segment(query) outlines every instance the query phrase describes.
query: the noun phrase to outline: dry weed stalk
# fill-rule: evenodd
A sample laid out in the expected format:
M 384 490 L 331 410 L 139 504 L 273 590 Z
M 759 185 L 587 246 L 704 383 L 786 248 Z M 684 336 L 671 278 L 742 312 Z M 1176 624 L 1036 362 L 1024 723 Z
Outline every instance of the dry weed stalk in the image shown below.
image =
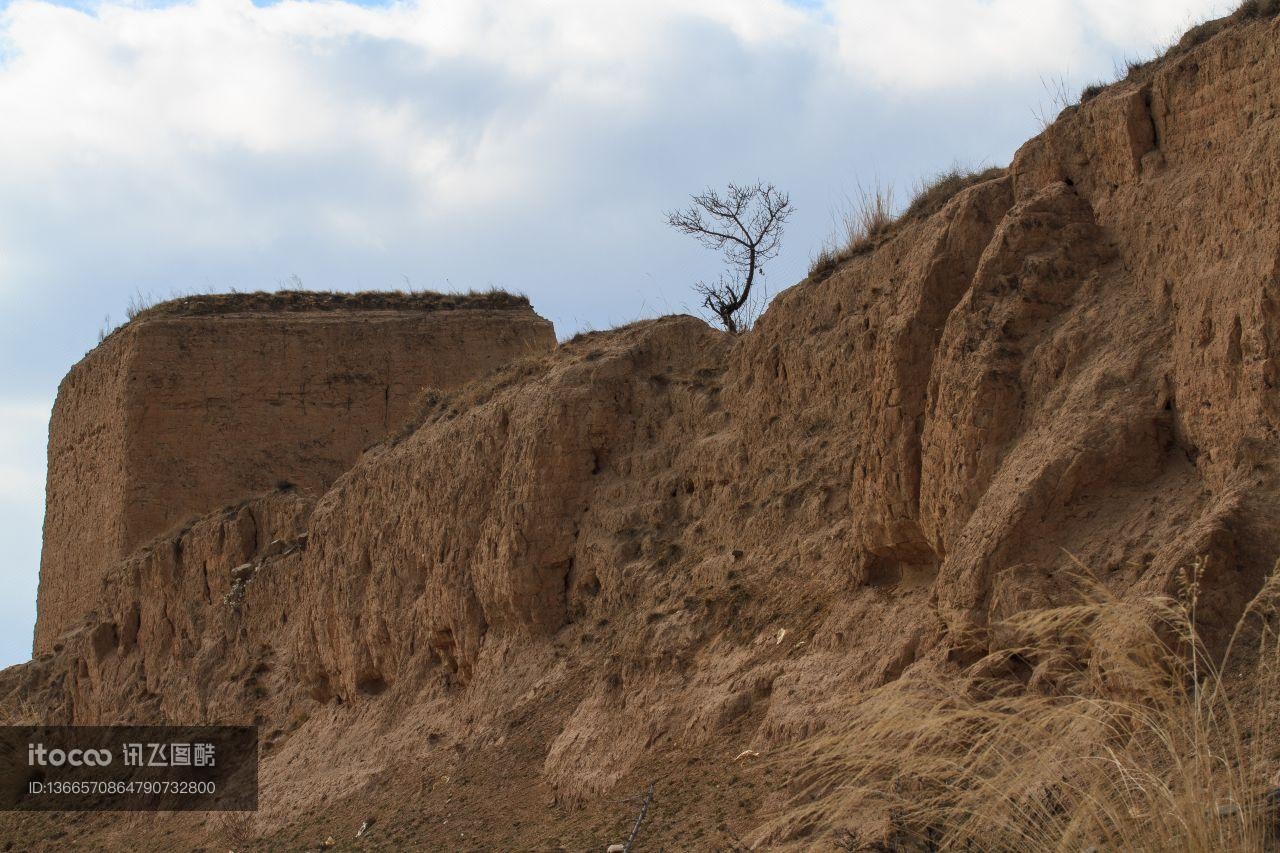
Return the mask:
M 880 820 L 884 842 L 897 849 L 1010 851 L 1123 850 L 1255 851 L 1271 848 L 1276 827 L 1276 709 L 1280 694 L 1280 639 L 1271 623 L 1280 597 L 1280 574 L 1273 573 L 1240 617 L 1223 657 L 1214 661 L 1197 631 L 1198 564 L 1186 577 L 1181 596 L 1121 601 L 1093 583 L 1078 604 L 1021 614 L 1002 626 L 1011 642 L 972 668 L 963 683 L 952 689 L 909 680 L 885 686 L 861 701 L 855 727 L 806 743 L 796 758 L 805 770 L 793 779 L 794 802 L 802 804 L 784 820 L 791 828 Z
M 253 812 L 223 812 L 217 816 L 213 824 L 213 838 L 226 847 L 233 853 L 240 853 L 253 848 L 258 839 L 258 835 L 255 816 Z
M 8 703 L 0 703 L 0 725 L 11 726 L 30 726 L 41 725 L 45 720 L 45 715 L 37 704 L 28 697 L 15 698 L 11 696 Z
M 855 196 L 847 197 L 843 210 L 833 213 L 833 232 L 820 248 L 809 269 L 810 279 L 819 281 L 831 275 L 841 263 L 875 249 L 903 222 L 926 219 L 941 210 L 949 201 L 966 188 L 999 177 L 1005 171 L 999 168 L 971 169 L 955 165 L 918 183 L 910 203 L 899 214 L 895 205 L 892 187 L 877 184 L 871 188 L 859 187 Z
M 892 187 L 882 187 L 878 184 L 870 189 L 859 186 L 856 197 L 848 197 L 843 210 L 837 214 L 833 212 L 834 233 L 828 238 L 811 264 L 809 276 L 815 279 L 825 278 L 843 261 L 874 248 L 878 237 L 888 233 L 897 219 L 894 208 Z

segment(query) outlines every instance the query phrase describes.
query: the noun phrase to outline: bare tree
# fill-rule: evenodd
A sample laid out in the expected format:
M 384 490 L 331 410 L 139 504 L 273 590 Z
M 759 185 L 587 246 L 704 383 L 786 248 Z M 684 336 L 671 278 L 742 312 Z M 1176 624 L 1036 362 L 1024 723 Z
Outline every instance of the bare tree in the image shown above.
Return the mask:
M 680 232 L 693 236 L 709 248 L 723 251 L 729 270 L 714 284 L 699 282 L 696 286 L 705 307 L 715 313 L 728 331 L 735 334 L 748 323 L 742 322 L 739 313 L 747 304 L 757 275 L 763 276 L 763 262 L 776 256 L 785 223 L 793 211 L 788 195 L 776 189 L 774 185 L 758 183 L 745 186 L 730 184 L 723 195 L 712 189 L 692 197 L 693 204 L 687 210 L 670 212 L 667 216 L 668 223 Z

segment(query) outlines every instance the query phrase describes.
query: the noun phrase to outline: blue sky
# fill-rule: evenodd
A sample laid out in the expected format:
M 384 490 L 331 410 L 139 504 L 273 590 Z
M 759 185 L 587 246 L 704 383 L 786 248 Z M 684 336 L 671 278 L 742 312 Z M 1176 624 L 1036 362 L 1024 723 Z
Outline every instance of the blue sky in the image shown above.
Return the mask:
M 889 184 L 904 201 L 917 179 L 952 165 L 1004 165 L 1052 107 L 1045 83 L 1063 79 L 1071 91 L 1113 75 L 1117 62 L 1152 55 L 1193 23 L 1236 5 L 1208 0 L 658 0 L 643 4 L 595 0 L 402 0 L 392 3 L 280 2 L 258 7 L 248 0 L 56 3 L 18 0 L 0 5 L 0 359 L 9 364 L 0 381 L 0 656 L 0 666 L 27 659 L 34 616 L 48 412 L 60 378 L 122 315 L 131 296 L 277 287 L 296 276 L 306 287 L 339 289 L 503 287 L 526 292 L 563 335 L 691 308 L 690 283 L 716 273 L 716 257 L 664 227 L 662 213 L 704 186 L 764 178 L 789 191 L 798 210 L 766 281 L 775 291 L 801 278 L 845 200 L 861 186 Z

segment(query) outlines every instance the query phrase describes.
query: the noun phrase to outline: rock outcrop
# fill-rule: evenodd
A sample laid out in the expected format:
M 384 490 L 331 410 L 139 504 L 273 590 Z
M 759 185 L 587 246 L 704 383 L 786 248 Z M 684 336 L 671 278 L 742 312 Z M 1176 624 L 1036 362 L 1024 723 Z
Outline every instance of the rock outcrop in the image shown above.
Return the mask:
M 727 837 L 805 846 L 836 827 L 788 817 L 787 779 L 769 779 L 754 754 L 777 757 L 800 739 L 847 720 L 851 695 L 902 677 L 947 678 L 1001 643 L 1001 618 L 1066 600 L 1082 565 L 1117 596 L 1167 590 L 1193 561 L 1203 567 L 1200 615 L 1208 631 L 1229 626 L 1280 553 L 1275 341 L 1280 340 L 1280 20 L 1262 17 L 1225 25 L 1074 108 L 1020 150 L 1008 170 L 962 190 L 930 217 L 903 221 L 872 250 L 780 294 L 752 331 L 734 339 L 691 317 L 665 318 L 579 338 L 429 400 L 402 435 L 368 451 L 327 488 L 267 492 L 154 542 L 107 571 L 94 594 L 102 607 L 59 638 L 59 650 L 0 674 L 0 700 L 64 720 L 257 721 L 264 728 L 263 799 L 256 830 L 272 850 L 354 830 L 375 810 L 377 828 L 362 843 L 389 849 L 602 848 L 634 812 L 612 804 L 662 778 L 646 828 L 653 843 L 702 850 Z M 205 823 L 164 823 L 201 838 Z M 123 381 L 103 368 L 99 388 Z

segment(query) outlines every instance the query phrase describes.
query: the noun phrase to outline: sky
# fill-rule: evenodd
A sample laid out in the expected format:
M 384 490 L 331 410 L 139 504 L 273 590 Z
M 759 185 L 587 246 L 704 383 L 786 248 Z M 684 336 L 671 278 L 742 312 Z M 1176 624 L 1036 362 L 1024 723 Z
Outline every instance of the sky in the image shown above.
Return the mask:
M 223 0 L 0 1 L 0 362 L 0 506 L 0 667 L 29 658 L 38 572 L 48 414 L 60 379 L 123 316 L 130 300 L 236 289 L 503 288 L 526 293 L 563 337 L 659 314 L 697 310 L 690 285 L 718 274 L 717 256 L 665 226 L 663 214 L 705 187 L 766 179 L 790 193 L 796 212 L 764 280 L 773 293 L 801 279 L 840 211 L 862 187 L 891 187 L 903 203 L 918 180 L 949 167 L 1003 165 L 1055 110 L 1053 93 L 1115 78 L 1125 60 L 1151 57 L 1194 23 L 1227 12 L 1237 0 L 565 0 L 402 0 L 386 3 Z

